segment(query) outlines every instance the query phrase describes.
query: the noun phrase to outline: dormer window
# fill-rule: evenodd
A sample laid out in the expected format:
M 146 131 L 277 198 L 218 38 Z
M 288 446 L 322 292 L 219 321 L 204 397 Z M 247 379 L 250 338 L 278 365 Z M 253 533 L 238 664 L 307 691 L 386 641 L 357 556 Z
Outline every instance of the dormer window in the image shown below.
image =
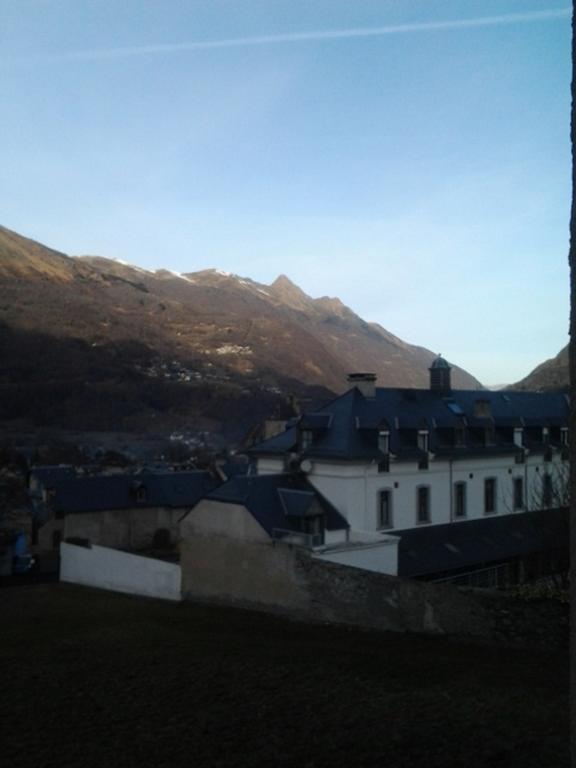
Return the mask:
M 418 430 L 418 449 L 424 452 L 428 452 L 429 448 L 429 432 L 426 430 Z
M 456 446 L 461 446 L 465 445 L 465 428 L 461 426 L 457 426 L 454 431 L 454 441 Z
M 43 500 L 48 506 L 54 503 L 56 496 L 56 489 L 53 487 L 45 487 L 42 494 Z
M 142 482 L 138 481 L 139 482 L 133 482 L 130 488 L 130 494 L 132 498 L 136 503 L 141 504 L 147 502 L 148 498 L 148 489 Z
M 305 429 L 301 431 L 300 444 L 301 450 L 306 450 L 311 447 L 313 440 L 313 434 L 312 430 Z
M 390 451 L 390 434 L 388 430 L 380 430 L 378 434 L 378 448 L 382 453 L 387 455 Z

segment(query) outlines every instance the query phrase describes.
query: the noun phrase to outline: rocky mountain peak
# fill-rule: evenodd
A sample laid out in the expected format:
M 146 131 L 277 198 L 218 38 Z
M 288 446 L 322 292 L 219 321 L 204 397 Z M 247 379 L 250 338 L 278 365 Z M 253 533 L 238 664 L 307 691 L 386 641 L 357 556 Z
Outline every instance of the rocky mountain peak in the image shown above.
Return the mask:
M 284 303 L 296 309 L 303 309 L 310 306 L 312 299 L 300 288 L 285 275 L 281 273 L 269 287 L 270 292 Z

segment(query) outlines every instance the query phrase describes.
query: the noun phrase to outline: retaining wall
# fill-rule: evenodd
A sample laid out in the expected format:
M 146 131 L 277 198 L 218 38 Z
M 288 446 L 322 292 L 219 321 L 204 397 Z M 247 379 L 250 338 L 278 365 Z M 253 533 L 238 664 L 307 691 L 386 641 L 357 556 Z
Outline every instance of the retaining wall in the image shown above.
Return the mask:
M 306 620 L 334 622 L 391 631 L 488 636 L 494 625 L 490 612 L 482 605 L 448 585 L 436 585 L 402 579 L 314 558 L 306 551 L 280 544 L 242 542 L 227 537 L 194 535 L 181 542 L 182 589 L 184 597 L 262 609 L 282 613 Z
M 181 541 L 182 593 L 184 598 L 199 600 L 278 613 L 309 622 L 328 622 L 387 631 L 410 632 L 468 637 L 509 645 L 563 648 L 567 642 L 567 606 L 552 601 L 529 603 L 501 593 L 482 590 L 462 590 L 452 585 L 408 580 L 317 559 L 306 551 L 281 544 L 239 541 L 225 536 L 196 534 Z

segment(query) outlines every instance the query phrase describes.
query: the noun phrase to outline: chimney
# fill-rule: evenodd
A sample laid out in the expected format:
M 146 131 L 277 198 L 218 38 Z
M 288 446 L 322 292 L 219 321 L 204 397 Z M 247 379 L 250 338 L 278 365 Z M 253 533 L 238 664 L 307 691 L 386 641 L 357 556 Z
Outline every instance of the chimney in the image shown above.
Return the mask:
M 348 382 L 351 386 L 355 386 L 366 399 L 374 399 L 376 395 L 376 385 L 377 375 L 373 373 L 350 373 L 348 376 Z
M 491 405 L 489 400 L 485 399 L 476 399 L 474 403 L 474 409 L 473 413 L 475 418 L 491 418 Z

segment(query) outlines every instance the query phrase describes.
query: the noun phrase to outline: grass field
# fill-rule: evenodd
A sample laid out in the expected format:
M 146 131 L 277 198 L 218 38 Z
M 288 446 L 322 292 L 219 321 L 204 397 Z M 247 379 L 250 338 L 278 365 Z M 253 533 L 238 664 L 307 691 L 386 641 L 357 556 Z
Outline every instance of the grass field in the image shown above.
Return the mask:
M 0 725 L 2 732 L 0 762 L 4 768 L 164 766 L 181 767 L 260 766 L 377 766 L 381 768 L 487 767 L 558 768 L 569 765 L 567 653 L 507 649 L 452 642 L 442 638 L 389 634 L 300 624 L 249 612 L 189 604 L 170 604 L 59 584 L 46 584 L 0 589 Z

